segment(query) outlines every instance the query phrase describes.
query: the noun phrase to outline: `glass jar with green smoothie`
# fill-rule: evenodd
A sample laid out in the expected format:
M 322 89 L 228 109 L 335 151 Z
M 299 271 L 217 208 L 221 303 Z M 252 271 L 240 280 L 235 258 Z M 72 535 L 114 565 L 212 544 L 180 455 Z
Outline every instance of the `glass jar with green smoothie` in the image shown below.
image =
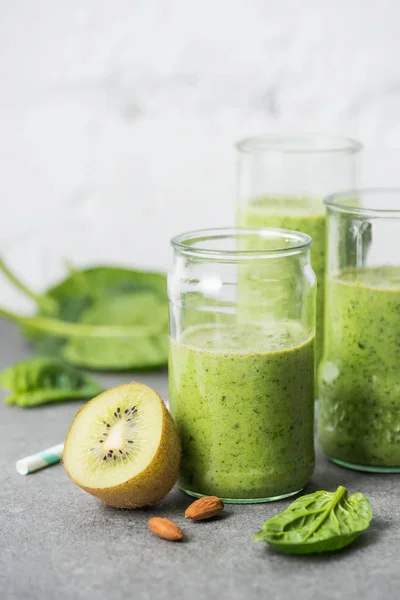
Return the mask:
M 297 493 L 309 480 L 314 468 L 314 348 L 316 279 L 310 263 L 311 238 L 304 233 L 274 229 L 253 230 L 215 229 L 190 232 L 173 238 L 174 264 L 169 276 L 170 320 L 170 345 L 169 374 L 170 406 L 182 440 L 182 457 L 179 482 L 182 489 L 193 496 L 216 495 L 228 502 L 261 502 L 279 499 Z
M 369 471 L 400 472 L 400 190 L 371 189 L 359 190 L 334 195 L 327 198 L 327 260 L 325 332 L 324 352 L 319 372 L 318 436 L 323 449 L 332 460 L 346 467 Z
M 239 227 L 281 227 L 305 232 L 313 238 L 313 246 L 311 252 L 312 264 L 317 276 L 318 288 L 316 322 L 317 331 L 316 344 L 316 359 L 318 363 L 322 354 L 323 336 L 325 246 L 325 209 L 322 198 L 337 190 L 354 188 L 357 184 L 356 179 L 357 156 L 362 146 L 356 141 L 347 138 L 318 135 L 304 135 L 295 137 L 281 136 L 270 136 L 250 138 L 239 141 L 236 146 L 238 153 L 238 205 L 237 222 Z

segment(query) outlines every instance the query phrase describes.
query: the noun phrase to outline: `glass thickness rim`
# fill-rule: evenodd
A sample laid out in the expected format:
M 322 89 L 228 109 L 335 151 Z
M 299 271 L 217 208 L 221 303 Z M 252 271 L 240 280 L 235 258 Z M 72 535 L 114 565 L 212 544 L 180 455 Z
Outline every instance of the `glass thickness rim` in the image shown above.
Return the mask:
M 250 229 L 246 228 L 212 228 L 195 230 L 179 234 L 171 239 L 171 244 L 176 252 L 182 255 L 205 260 L 212 260 L 226 262 L 234 262 L 244 260 L 256 260 L 291 256 L 305 252 L 312 246 L 312 238 L 305 233 L 293 230 L 277 228 Z M 258 239 L 277 239 L 277 245 L 273 248 L 254 250 L 222 250 L 213 246 L 213 241 L 238 238 L 242 236 L 254 236 Z M 200 242 L 210 242 L 210 247 L 197 248 L 193 244 Z M 281 246 L 283 239 L 294 242 L 289 246 Z M 279 245 L 278 240 L 282 240 Z
M 373 473 L 386 474 L 400 473 L 400 467 L 384 467 L 373 465 L 365 465 L 334 458 L 335 457 L 329 457 L 331 461 L 340 466 L 348 469 L 357 471 Z
M 245 498 L 241 499 L 237 498 L 223 497 L 220 498 L 224 503 L 229 504 L 256 504 L 273 502 L 282 500 L 296 495 L 300 493 L 303 488 L 298 489 L 300 490 L 285 493 L 278 495 L 274 495 L 262 497 L 254 498 Z M 181 491 L 194 498 L 200 498 L 208 496 L 202 493 L 189 490 L 184 487 L 180 487 Z
M 381 188 L 381 187 L 355 188 L 331 194 L 324 198 L 324 203 L 329 210 L 361 216 L 371 217 L 400 218 L 400 209 L 371 207 L 367 206 L 363 207 L 353 205 L 349 202 L 352 198 L 374 196 L 378 195 L 384 197 L 398 197 L 400 207 L 400 187 Z
M 236 142 L 235 146 L 238 151 L 251 154 L 264 153 L 303 154 L 310 154 L 333 153 L 354 154 L 360 151 L 363 147 L 361 143 L 351 138 L 314 133 L 309 134 L 295 135 L 269 135 L 249 137 L 240 140 Z

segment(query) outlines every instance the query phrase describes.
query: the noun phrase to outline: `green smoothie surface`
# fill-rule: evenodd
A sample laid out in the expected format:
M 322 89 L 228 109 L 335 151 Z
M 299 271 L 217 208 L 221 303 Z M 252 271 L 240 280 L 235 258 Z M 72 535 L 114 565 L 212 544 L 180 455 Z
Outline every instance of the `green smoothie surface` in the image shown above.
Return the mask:
M 187 329 L 179 340 L 171 340 L 169 371 L 171 408 L 181 436 L 183 448 L 180 478 L 180 486 L 190 493 L 213 494 L 226 499 L 258 501 L 291 494 L 299 490 L 306 484 L 314 468 L 313 420 L 314 411 L 314 363 L 313 341 L 299 323 L 289 322 L 267 326 L 254 324 L 236 325 L 200 325 Z
M 326 290 L 326 347 L 319 373 L 320 396 L 319 409 L 319 439 L 326 454 L 335 459 L 360 466 L 382 468 L 400 468 L 400 267 L 383 266 L 374 268 L 352 269 L 346 271 L 339 276 L 328 280 Z
M 263 353 L 272 353 L 291 349 L 303 343 L 306 339 L 306 333 L 301 325 L 295 322 L 267 325 L 263 324 L 244 324 L 226 325 L 205 324 L 187 329 L 179 341 L 189 347 L 191 346 L 199 350 L 214 351 L 218 356 L 221 352 L 225 354 L 241 354 L 250 352 Z

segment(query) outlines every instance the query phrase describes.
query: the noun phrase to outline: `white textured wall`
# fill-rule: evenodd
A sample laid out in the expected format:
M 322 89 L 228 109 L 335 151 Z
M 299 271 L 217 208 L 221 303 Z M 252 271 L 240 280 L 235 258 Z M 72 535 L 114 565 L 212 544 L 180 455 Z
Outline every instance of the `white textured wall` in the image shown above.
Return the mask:
M 76 258 L 85 255 L 119 259 L 122 252 L 130 263 L 166 267 L 169 259 L 168 237 L 184 229 L 234 222 L 234 153 L 231 145 L 236 138 L 257 133 L 317 131 L 354 136 L 363 141 L 370 152 L 364 182 L 400 184 L 399 153 L 400 135 L 400 0 L 93 0 L 0 0 L 0 243 L 4 252 L 12 252 L 17 265 L 31 280 L 41 278 L 36 259 L 44 251 L 49 263 L 49 245 L 57 256 L 68 254 Z M 54 219 L 64 224 L 49 236 L 47 232 Z

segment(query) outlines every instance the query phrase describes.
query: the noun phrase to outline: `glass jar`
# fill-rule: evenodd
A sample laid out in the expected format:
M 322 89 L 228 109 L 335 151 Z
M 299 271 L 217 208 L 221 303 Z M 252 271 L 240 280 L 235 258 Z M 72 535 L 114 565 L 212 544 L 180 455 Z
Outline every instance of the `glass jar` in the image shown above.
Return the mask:
M 238 142 L 236 146 L 238 153 L 238 204 L 237 223 L 239 227 L 281 227 L 305 232 L 313 238 L 313 245 L 311 253 L 312 264 L 317 276 L 318 288 L 316 325 L 317 323 L 316 359 L 318 363 L 322 354 L 323 336 L 325 245 L 325 210 L 322 199 L 337 190 L 349 189 L 356 187 L 356 158 L 362 146 L 356 141 L 344 138 L 318 135 L 306 135 L 297 137 L 273 136 L 250 138 Z
M 313 420 L 314 416 L 314 352 L 316 279 L 310 263 L 310 237 L 303 233 L 273 229 L 255 230 L 215 229 L 186 233 L 173 238 L 174 261 L 168 284 L 170 304 L 170 343 L 169 374 L 170 406 L 181 436 L 183 450 L 179 482 L 182 489 L 192 496 L 216 495 L 228 502 L 261 502 L 279 499 L 297 493 L 309 480 L 314 468 Z
M 318 436 L 323 449 L 332 460 L 343 466 L 360 470 L 400 472 L 400 190 L 368 189 L 332 195 L 325 200 L 327 208 L 327 263 L 325 336 L 324 351 L 319 373 Z

